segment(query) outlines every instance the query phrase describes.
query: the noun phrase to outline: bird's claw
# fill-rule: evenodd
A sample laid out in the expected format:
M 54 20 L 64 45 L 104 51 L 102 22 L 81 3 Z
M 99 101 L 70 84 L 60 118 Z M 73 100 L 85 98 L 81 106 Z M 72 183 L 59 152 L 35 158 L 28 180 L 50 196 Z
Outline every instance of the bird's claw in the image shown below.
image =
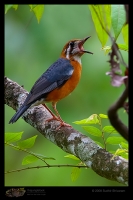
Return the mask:
M 72 126 L 66 123 L 61 119 L 55 116 L 53 116 L 52 118 L 45 120 L 49 122 L 49 121 L 56 120 L 60 122 L 60 125 L 55 129 L 58 130 L 63 126 L 70 127 L 72 127 Z

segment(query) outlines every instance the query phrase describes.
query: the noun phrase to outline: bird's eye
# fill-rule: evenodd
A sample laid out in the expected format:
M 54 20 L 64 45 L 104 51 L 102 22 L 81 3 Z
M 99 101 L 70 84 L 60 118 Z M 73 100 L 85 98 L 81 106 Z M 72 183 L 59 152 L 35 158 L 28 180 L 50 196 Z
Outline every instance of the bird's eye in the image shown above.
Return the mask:
M 73 49 L 74 45 L 74 42 L 70 42 L 70 45 Z

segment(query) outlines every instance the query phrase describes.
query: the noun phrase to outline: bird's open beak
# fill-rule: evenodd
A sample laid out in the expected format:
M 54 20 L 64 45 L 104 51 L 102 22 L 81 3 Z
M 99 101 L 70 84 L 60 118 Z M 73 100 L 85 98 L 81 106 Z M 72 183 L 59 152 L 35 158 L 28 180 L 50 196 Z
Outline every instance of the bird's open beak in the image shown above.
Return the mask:
M 87 53 L 92 54 L 94 53 L 84 50 L 83 45 L 91 36 L 89 36 L 85 38 L 79 42 L 79 47 L 83 53 Z

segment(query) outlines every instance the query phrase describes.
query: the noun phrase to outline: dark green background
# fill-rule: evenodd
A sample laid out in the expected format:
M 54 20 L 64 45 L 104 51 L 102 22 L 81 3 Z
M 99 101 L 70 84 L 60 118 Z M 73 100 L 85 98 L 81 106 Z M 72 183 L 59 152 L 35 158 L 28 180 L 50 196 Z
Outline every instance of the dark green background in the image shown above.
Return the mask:
M 82 76 L 78 86 L 71 95 L 57 103 L 57 108 L 63 120 L 70 124 L 76 129 L 87 135 L 83 128 L 72 122 L 86 118 L 93 114 L 97 114 L 101 113 L 106 114 L 109 107 L 120 95 L 124 89 L 124 85 L 117 88 L 110 85 L 110 77 L 104 74 L 111 69 L 108 62 L 109 58 L 101 49 L 101 44 L 98 39 L 91 17 L 90 11 L 87 5 L 45 5 L 45 9 L 39 25 L 36 18 L 30 10 L 29 5 L 20 5 L 17 10 L 10 9 L 5 16 L 5 74 L 7 77 L 21 85 L 28 91 L 30 90 L 33 84 L 42 73 L 55 61 L 59 58 L 62 49 L 67 41 L 77 38 L 82 39 L 87 36 L 92 36 L 84 45 L 85 49 L 94 53 L 93 55 L 89 54 L 83 55 L 82 60 L 83 69 L 82 70 Z M 5 186 L 122 186 L 122 184 L 102 178 L 90 169 L 82 169 L 79 178 L 74 182 L 71 181 L 71 168 L 65 167 L 67 168 L 46 168 L 29 170 L 5 175 Z M 18 132 L 25 131 L 22 140 L 38 134 L 34 147 L 30 150 L 57 159 L 46 161 L 50 164 L 77 164 L 77 161 L 72 160 L 63 156 L 68 155 L 55 145 L 46 139 L 37 131 L 20 118 L 15 124 L 9 126 L 8 122 L 15 112 L 12 108 L 5 106 L 5 132 Z M 23 166 L 21 164 L 23 157 L 27 155 L 23 152 L 16 151 L 11 148 L 6 146 L 5 151 L 5 170 L 19 169 L 25 167 L 44 165 L 45 164 L 40 161 L 29 165 Z M 121 119 L 127 124 L 127 114 L 122 110 L 120 110 Z M 127 52 L 122 52 L 126 63 L 127 61 Z M 124 43 L 122 36 L 118 38 L 119 43 Z M 110 125 L 107 120 L 103 120 L 103 124 Z M 113 149 L 118 148 L 114 144 Z M 92 137 L 95 141 L 98 138 Z M 47 104 L 51 110 L 51 105 Z M 110 45 L 110 39 L 107 44 Z M 123 66 L 121 70 L 125 70 Z

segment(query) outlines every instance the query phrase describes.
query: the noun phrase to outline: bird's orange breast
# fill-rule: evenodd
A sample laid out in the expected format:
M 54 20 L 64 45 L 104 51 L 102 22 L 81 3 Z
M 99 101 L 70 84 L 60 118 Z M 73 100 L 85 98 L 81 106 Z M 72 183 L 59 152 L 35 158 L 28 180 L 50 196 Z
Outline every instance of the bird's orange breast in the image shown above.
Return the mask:
M 72 61 L 71 62 L 72 66 L 74 67 L 74 71 L 71 77 L 66 82 L 64 85 L 52 91 L 48 94 L 46 99 L 45 100 L 45 101 L 50 102 L 57 102 L 70 94 L 76 87 L 79 81 L 80 80 L 82 67 L 80 63 L 74 60 Z

